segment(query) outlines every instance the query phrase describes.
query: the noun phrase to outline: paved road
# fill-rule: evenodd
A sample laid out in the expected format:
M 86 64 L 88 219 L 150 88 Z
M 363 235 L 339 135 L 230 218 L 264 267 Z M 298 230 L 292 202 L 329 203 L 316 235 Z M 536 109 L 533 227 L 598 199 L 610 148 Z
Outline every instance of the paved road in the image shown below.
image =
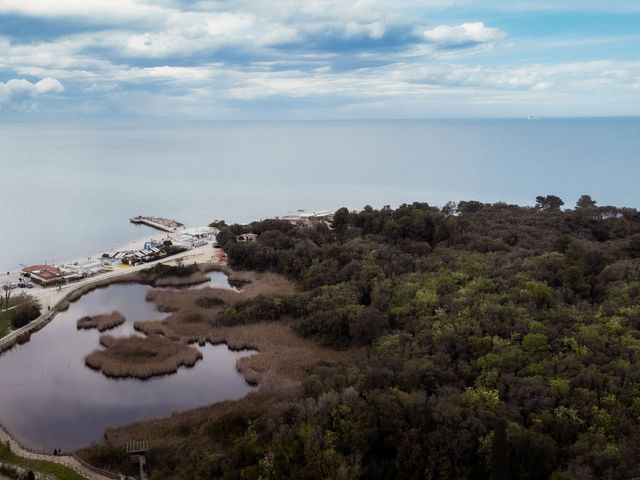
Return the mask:
M 44 312 L 53 307 L 72 290 L 76 289 L 83 285 L 134 272 L 148 268 L 158 263 L 171 264 L 175 264 L 176 260 L 181 259 L 185 264 L 194 262 L 199 263 L 203 263 L 215 261 L 211 244 L 207 244 L 167 258 L 135 266 L 116 265 L 112 272 L 101 274 L 68 284 L 62 286 L 60 291 L 57 287 L 47 287 L 45 288 L 37 286 L 31 289 L 15 289 L 12 295 L 13 298 L 22 292 L 27 293 L 38 299 Z M 0 281 L 5 282 L 4 276 L 0 275 Z M 11 275 L 17 277 L 19 273 L 15 273 Z

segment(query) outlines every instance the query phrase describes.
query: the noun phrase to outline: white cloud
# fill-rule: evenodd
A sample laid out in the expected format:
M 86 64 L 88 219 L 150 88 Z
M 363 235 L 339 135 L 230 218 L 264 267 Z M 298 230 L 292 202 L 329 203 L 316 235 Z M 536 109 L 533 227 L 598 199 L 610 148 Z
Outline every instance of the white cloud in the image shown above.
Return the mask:
M 483 22 L 475 22 L 471 23 L 465 23 L 455 26 L 442 25 L 430 30 L 425 30 L 423 33 L 424 38 L 429 41 L 446 46 L 461 46 L 473 44 L 490 42 L 504 38 L 507 35 L 499 29 L 486 27 Z
M 41 0 L 34 1 L 16 0 L 1 0 L 0 5 L 0 13 L 15 14 L 24 16 L 58 18 L 74 18 L 101 24 L 108 23 L 139 21 L 146 23 L 150 21 L 161 21 L 166 19 L 171 10 L 148 3 L 131 0 Z
M 21 39 L 19 34 L 0 36 L 0 71 L 5 77 L 43 78 L 37 83 L 16 79 L 0 84 L 0 105 L 31 104 L 41 95 L 61 93 L 63 81 L 68 95 L 88 104 L 134 110 L 133 99 L 139 98 L 142 104 L 163 106 L 158 111 L 189 113 L 215 105 L 217 111 L 249 108 L 265 100 L 286 109 L 293 104 L 334 105 L 343 103 L 381 105 L 430 105 L 437 97 L 452 104 L 492 105 L 565 95 L 572 98 L 585 93 L 616 91 L 619 96 L 640 91 L 640 64 L 618 61 L 568 63 L 559 56 L 549 59 L 537 38 L 525 39 L 509 29 L 510 41 L 501 42 L 508 34 L 490 23 L 491 15 L 476 9 L 472 15 L 485 21 L 438 25 L 436 12 L 453 4 L 471 7 L 473 0 L 307 0 L 203 0 L 199 2 L 176 0 L 0 0 L 0 13 L 60 21 L 53 33 Z M 539 0 L 547 6 L 566 4 L 568 0 Z M 504 9 L 526 7 L 525 2 L 516 0 Z M 488 0 L 491 9 L 500 8 L 498 0 Z M 69 33 L 63 33 L 65 24 L 70 24 Z M 26 19 L 26 29 L 33 28 Z M 425 18 L 432 22 L 428 29 Z
M 64 86 L 57 80 L 49 77 L 33 83 L 25 79 L 13 79 L 9 80 L 5 83 L 0 82 L 0 106 L 7 106 L 22 103 L 32 99 L 37 96 L 49 94 L 56 94 L 64 91 Z
M 346 36 L 350 38 L 360 36 L 367 36 L 373 39 L 379 39 L 383 37 L 386 31 L 386 27 L 382 22 L 378 21 L 367 24 L 359 23 L 354 21 L 350 21 L 346 26 Z

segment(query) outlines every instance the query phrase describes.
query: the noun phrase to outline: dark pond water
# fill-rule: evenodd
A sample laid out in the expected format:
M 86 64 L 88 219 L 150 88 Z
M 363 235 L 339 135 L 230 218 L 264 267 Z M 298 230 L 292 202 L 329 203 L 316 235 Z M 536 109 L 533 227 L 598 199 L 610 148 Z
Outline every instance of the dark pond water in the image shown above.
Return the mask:
M 85 366 L 83 358 L 98 347 L 99 332 L 92 330 L 76 330 L 76 320 L 85 315 L 92 315 L 119 310 L 127 320 L 123 325 L 109 331 L 110 335 L 123 336 L 133 333 L 133 322 L 137 320 L 161 320 L 168 314 L 157 312 L 155 304 L 145 301 L 145 295 L 149 287 L 135 284 L 120 285 L 116 284 L 89 293 L 71 305 L 68 311 L 58 314 L 50 324 L 32 336 L 30 341 L 7 352 L 0 356 L 0 422 L 26 446 L 48 450 L 58 449 L 69 450 L 100 440 L 106 427 L 125 425 L 137 420 L 161 416 L 223 400 L 241 398 L 252 389 L 235 369 L 237 359 L 252 352 L 232 352 L 225 345 L 199 347 L 204 357 L 191 369 L 182 368 L 175 374 L 144 381 L 131 379 L 109 379 Z

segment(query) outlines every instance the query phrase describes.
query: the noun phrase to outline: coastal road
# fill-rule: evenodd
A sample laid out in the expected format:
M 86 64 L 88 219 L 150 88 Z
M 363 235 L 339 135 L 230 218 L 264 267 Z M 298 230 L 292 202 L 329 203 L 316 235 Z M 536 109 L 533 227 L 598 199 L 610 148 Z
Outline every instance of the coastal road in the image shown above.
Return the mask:
M 175 264 L 179 258 L 186 264 L 191 263 L 208 263 L 215 262 L 214 253 L 211 244 L 207 244 L 167 258 L 135 266 L 118 265 L 114 267 L 114 271 L 89 277 L 79 281 L 64 285 L 58 291 L 58 287 L 47 287 L 45 288 L 37 286 L 31 289 L 16 289 L 13 294 L 13 298 L 20 293 L 24 292 L 31 295 L 39 301 L 41 305 L 42 312 L 46 313 L 49 309 L 53 309 L 68 293 L 84 285 L 110 278 L 124 275 L 151 267 L 156 264 Z M 11 277 L 15 276 L 17 281 L 18 273 L 13 273 Z

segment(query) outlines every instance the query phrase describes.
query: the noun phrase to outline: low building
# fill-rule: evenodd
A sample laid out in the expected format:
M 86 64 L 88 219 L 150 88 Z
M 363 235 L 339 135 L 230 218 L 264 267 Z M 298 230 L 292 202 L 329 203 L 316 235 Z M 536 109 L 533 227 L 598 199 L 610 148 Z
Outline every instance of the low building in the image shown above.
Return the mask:
M 255 242 L 258 236 L 257 234 L 251 233 L 247 233 L 239 235 L 236 238 L 237 242 L 242 243 L 251 243 Z
M 23 273 L 33 281 L 31 282 L 46 286 L 53 285 L 80 278 L 80 275 L 76 272 L 70 270 L 64 269 L 50 265 L 33 265 L 22 269 Z
M 82 264 L 64 265 L 64 269 L 74 272 L 83 277 L 88 276 L 94 275 L 98 273 L 102 270 L 105 265 L 104 261 L 100 259 L 92 260 Z
M 312 227 L 316 225 L 323 224 L 330 226 L 333 220 L 334 212 L 329 211 L 307 212 L 300 210 L 294 213 L 286 215 L 280 218 L 281 220 L 285 220 L 298 227 Z
M 187 235 L 195 239 L 213 239 L 219 230 L 213 227 L 203 227 L 191 228 L 183 229 L 180 233 L 183 235 Z

